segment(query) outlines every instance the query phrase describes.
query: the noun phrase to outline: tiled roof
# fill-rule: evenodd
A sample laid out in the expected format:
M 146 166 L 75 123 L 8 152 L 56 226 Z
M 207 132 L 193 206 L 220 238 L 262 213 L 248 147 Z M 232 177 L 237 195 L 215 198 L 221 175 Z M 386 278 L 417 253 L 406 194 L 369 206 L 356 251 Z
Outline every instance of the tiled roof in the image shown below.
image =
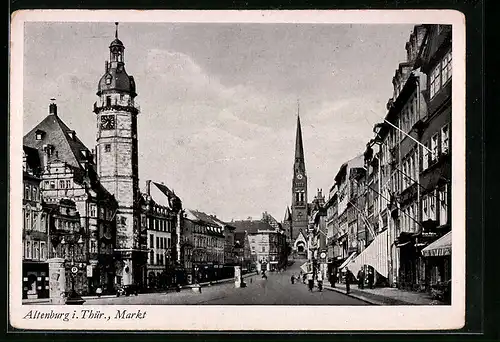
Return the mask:
M 275 230 L 270 224 L 261 220 L 242 220 L 238 221 L 232 221 L 231 223 L 236 229 L 235 234 L 237 234 L 237 232 L 243 232 L 243 234 L 246 230 L 248 234 L 257 233 L 259 229 L 260 230 Z
M 73 132 L 56 114 L 50 114 L 23 137 L 23 149 L 38 150 L 38 158 L 42 160 L 44 145 L 50 144 L 54 146 L 54 150 L 48 161 L 49 163 L 57 161 L 63 162 L 73 168 L 78 181 L 87 184 L 100 198 L 111 200 L 115 197 L 103 187 L 99 181 L 90 151 L 76 135 L 71 136 Z M 44 131 L 43 139 L 37 141 L 36 136 L 36 131 Z M 85 169 L 83 163 L 88 160 L 88 173 Z M 86 151 L 87 157 L 81 152 Z
M 74 138 L 69 135 L 73 132 L 57 115 L 50 114 L 29 132 L 23 137 L 23 144 L 31 148 L 38 150 L 41 156 L 43 152 L 43 146 L 47 144 L 53 145 L 56 149 L 49 159 L 49 162 L 58 159 L 74 167 L 82 168 L 82 162 L 88 159 L 82 154 L 82 150 L 86 152 L 90 157 L 90 151 L 75 134 Z M 36 140 L 36 132 L 38 129 L 46 133 L 41 140 Z

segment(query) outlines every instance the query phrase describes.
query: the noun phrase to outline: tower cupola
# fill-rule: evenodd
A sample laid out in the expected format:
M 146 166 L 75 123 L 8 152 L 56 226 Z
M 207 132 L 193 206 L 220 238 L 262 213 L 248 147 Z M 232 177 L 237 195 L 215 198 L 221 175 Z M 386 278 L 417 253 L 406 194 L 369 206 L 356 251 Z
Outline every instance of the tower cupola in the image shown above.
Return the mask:
M 98 84 L 98 89 L 96 94 L 99 96 L 111 93 L 117 93 L 128 94 L 132 97 L 136 97 L 135 83 L 133 77 L 128 75 L 125 69 L 124 54 L 125 48 L 121 40 L 118 39 L 118 23 L 115 23 L 116 27 L 115 32 L 115 38 L 111 43 L 109 47 L 110 53 L 110 60 L 105 62 L 105 71 Z

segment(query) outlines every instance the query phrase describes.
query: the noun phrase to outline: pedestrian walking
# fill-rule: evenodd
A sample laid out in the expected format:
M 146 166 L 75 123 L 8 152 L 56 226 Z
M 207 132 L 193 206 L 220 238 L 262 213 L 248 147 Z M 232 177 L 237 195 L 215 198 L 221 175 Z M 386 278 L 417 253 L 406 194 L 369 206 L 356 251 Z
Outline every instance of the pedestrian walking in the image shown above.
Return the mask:
M 360 269 L 358 272 L 357 276 L 358 284 L 358 288 L 363 289 L 364 287 L 364 273 L 363 269 Z
M 101 286 L 99 285 L 96 290 L 96 294 L 98 298 L 100 298 L 102 294 L 103 291 L 102 290 Z
M 313 292 L 314 284 L 313 274 L 312 273 L 308 273 L 307 276 L 308 283 L 308 287 L 310 292 Z
M 291 278 L 291 284 L 294 284 L 295 280 L 295 277 L 292 273 Z
M 350 293 L 350 289 L 351 273 L 350 271 L 347 267 L 346 270 L 346 275 L 345 279 L 346 289 L 346 294 L 348 294 Z
M 367 277 L 368 281 L 368 285 L 370 289 L 373 289 L 374 281 L 374 273 L 372 269 L 371 268 L 368 272 L 368 276 Z
M 319 272 L 317 276 L 317 283 L 319 291 L 322 292 L 323 284 L 323 276 L 321 272 Z

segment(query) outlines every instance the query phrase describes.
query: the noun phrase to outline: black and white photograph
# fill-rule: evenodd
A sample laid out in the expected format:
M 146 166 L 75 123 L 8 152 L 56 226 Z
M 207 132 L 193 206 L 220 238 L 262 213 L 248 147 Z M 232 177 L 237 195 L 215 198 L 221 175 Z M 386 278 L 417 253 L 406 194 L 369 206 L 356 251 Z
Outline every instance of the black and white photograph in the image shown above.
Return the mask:
M 11 318 L 23 329 L 81 329 L 84 321 L 98 329 L 130 329 L 131 324 L 144 324 L 145 329 L 297 329 L 296 322 L 310 321 L 299 329 L 424 329 L 457 328 L 464 324 L 465 250 L 465 89 L 465 63 L 464 22 L 459 13 L 450 11 L 403 11 L 399 15 L 378 11 L 313 11 L 307 15 L 301 11 L 217 11 L 151 12 L 49 10 L 15 13 L 12 26 L 11 91 L 11 189 L 10 264 Z M 328 323 L 329 311 L 340 320 Z M 366 324 L 362 316 L 379 316 Z

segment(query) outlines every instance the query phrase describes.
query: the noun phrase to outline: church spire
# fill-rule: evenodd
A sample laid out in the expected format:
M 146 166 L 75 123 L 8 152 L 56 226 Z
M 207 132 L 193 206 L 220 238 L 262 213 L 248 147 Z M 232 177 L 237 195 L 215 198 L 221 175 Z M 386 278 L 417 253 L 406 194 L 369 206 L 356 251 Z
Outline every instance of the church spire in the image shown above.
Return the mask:
M 295 151 L 295 161 L 297 162 L 302 161 L 303 163 L 304 159 L 304 154 L 302 136 L 301 126 L 300 119 L 299 107 L 298 106 L 297 119 L 296 142 Z

